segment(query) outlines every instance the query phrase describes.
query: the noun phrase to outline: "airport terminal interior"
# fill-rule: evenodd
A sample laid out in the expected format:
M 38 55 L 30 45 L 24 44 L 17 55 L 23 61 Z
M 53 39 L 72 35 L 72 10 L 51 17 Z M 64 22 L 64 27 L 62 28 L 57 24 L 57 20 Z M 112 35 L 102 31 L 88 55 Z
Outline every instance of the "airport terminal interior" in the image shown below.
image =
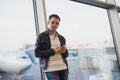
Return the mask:
M 59 27 L 57 31 L 61 34 L 66 38 L 66 43 L 69 54 L 67 58 L 68 65 L 69 69 L 69 80 L 120 80 L 120 0 L 0 0 L 0 56 L 0 80 L 47 80 L 45 74 L 44 76 L 44 72 L 41 71 L 40 64 L 40 59 L 35 57 L 35 53 L 34 52 L 36 40 L 38 35 L 42 32 L 48 29 L 47 22 L 48 18 L 50 14 L 57 14 L 61 17 L 61 21 Z

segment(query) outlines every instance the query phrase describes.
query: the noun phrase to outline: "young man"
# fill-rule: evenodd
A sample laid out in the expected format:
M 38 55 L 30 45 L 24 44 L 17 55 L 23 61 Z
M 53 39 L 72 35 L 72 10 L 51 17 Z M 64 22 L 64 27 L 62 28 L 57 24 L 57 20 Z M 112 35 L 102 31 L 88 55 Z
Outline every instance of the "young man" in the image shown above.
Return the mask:
M 44 33 L 43 31 L 41 34 L 40 33 L 37 39 L 36 45 L 35 52 L 36 57 L 40 58 L 41 60 L 40 64 L 42 68 L 43 68 L 45 73 L 48 80 L 68 80 L 68 66 L 66 58 L 68 55 L 68 51 L 66 47 L 66 42 L 65 38 L 56 31 L 59 26 L 60 22 L 60 20 L 61 20 L 59 16 L 55 14 L 53 14 L 49 16 L 48 25 L 48 31 L 47 29 Z

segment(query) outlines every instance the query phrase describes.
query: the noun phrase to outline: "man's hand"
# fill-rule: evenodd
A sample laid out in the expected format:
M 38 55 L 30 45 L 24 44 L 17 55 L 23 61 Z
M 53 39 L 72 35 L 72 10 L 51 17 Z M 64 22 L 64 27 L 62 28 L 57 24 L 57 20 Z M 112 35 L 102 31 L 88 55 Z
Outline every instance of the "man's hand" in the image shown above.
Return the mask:
M 65 53 L 67 49 L 65 45 L 61 47 L 60 50 L 61 53 Z
M 57 47 L 53 48 L 54 52 L 56 53 L 60 53 L 60 47 Z

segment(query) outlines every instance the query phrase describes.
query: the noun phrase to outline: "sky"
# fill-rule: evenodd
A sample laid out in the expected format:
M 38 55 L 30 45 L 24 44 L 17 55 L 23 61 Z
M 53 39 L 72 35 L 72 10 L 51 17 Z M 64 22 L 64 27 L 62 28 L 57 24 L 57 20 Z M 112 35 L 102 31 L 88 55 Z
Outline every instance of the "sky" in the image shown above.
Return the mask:
M 0 37 L 0 41 L 1 39 L 0 44 L 1 44 L 0 46 L 0 50 L 9 50 L 18 49 L 22 47 L 24 46 L 22 45 L 29 44 L 34 44 L 35 42 L 36 37 L 34 16 L 33 11 L 32 0 L 0 0 L 0 12 L 1 10 L 0 15 L 0 33 L 1 31 Z
M 45 0 L 46 9 L 47 17 L 51 14 L 54 13 L 58 14 L 61 18 L 61 22 L 59 27 L 58 30 L 61 34 L 65 36 L 66 40 L 68 45 L 78 44 L 95 43 L 102 42 L 108 40 L 112 40 L 112 37 L 109 22 L 107 15 L 107 11 L 103 9 L 98 8 L 91 6 L 79 3 L 74 2 L 67 0 Z M 34 46 L 36 39 L 35 24 L 34 17 L 32 0 L 0 0 L 0 33 L 1 31 L 0 38 L 0 50 L 5 50 L 18 49 L 22 47 L 23 45 L 28 44 L 33 44 Z
M 74 2 L 65 0 L 58 0 L 60 1 L 53 0 L 51 1 L 45 0 L 46 4 L 46 10 L 47 16 L 48 16 L 53 13 L 55 13 L 59 15 L 60 15 L 60 16 L 62 20 L 59 27 L 58 31 L 60 32 L 66 37 L 68 44 L 79 44 L 86 43 L 84 44 L 88 43 L 101 42 L 108 40 L 110 40 L 112 39 L 112 35 L 111 32 L 108 18 L 107 13 L 107 11 L 103 9 L 94 7 L 92 6 L 86 5 L 79 3 Z

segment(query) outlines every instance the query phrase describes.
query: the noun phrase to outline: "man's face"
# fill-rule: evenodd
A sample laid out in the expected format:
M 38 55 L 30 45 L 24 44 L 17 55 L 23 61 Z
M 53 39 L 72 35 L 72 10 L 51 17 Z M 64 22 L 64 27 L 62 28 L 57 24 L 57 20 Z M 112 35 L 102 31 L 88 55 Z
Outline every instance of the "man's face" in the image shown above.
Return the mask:
M 58 18 L 52 17 L 48 22 L 49 29 L 53 31 L 56 31 L 57 27 L 58 29 L 59 23 L 60 22 Z

